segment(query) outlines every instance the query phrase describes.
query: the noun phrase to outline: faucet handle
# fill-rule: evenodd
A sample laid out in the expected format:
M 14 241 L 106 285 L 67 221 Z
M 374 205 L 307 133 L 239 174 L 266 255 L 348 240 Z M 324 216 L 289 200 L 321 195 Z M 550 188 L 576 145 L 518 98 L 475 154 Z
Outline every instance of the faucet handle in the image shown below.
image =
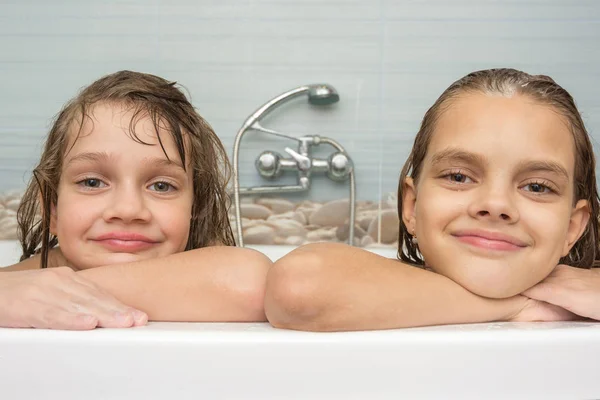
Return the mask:
M 349 176 L 353 169 L 353 164 L 351 160 L 345 152 L 336 152 L 331 154 L 328 160 L 329 170 L 326 172 L 329 178 L 335 181 L 342 181 L 346 180 Z
M 263 151 L 255 161 L 255 166 L 259 173 L 263 178 L 270 179 L 275 179 L 279 177 L 282 173 L 281 162 L 282 158 L 280 154 L 276 152 L 272 151 Z
M 296 162 L 299 170 L 302 171 L 309 171 L 311 167 L 311 159 L 308 157 L 299 153 L 288 147 L 286 147 L 285 150 Z

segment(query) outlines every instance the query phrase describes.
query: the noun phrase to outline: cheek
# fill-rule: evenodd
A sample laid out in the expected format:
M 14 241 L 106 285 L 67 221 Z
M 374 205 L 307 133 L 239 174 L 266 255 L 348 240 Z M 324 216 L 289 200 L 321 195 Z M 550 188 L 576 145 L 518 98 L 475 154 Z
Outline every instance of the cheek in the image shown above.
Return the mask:
M 185 246 L 189 235 L 190 225 L 190 221 L 189 217 L 182 216 L 177 220 L 172 222 L 171 230 L 173 236 L 179 238 L 179 241 Z
M 191 205 L 179 203 L 177 205 L 173 204 L 168 207 L 162 208 L 159 212 L 155 214 L 155 218 L 160 219 L 159 223 L 162 231 L 175 242 L 178 243 L 178 247 L 184 246 L 181 250 L 185 247 L 189 234 L 191 219 Z
M 88 222 L 94 218 L 94 208 L 89 202 L 81 201 L 76 201 L 67 195 L 60 196 L 54 211 L 55 227 L 60 241 L 60 236 L 66 237 L 70 234 L 73 234 L 85 229 L 88 224 Z
M 546 207 L 537 205 L 525 208 L 521 212 L 521 218 L 530 228 L 535 240 L 541 245 L 559 246 L 556 251 L 559 253 L 566 239 L 569 226 L 570 216 L 571 210 L 567 207 Z
M 419 249 L 427 266 L 435 265 L 443 269 L 445 262 L 447 250 L 447 244 L 444 240 L 444 232 L 449 224 L 466 213 L 466 208 L 459 192 L 451 193 L 447 191 L 440 193 L 436 188 L 424 187 L 420 190 L 416 206 L 416 230 Z
M 425 235 L 437 229 L 443 228 L 447 224 L 462 213 L 466 213 L 466 209 L 465 202 L 460 192 L 452 192 L 436 190 L 436 188 L 432 188 L 424 187 L 419 193 L 419 195 L 416 206 L 416 221 L 418 229 L 421 233 L 421 235 Z

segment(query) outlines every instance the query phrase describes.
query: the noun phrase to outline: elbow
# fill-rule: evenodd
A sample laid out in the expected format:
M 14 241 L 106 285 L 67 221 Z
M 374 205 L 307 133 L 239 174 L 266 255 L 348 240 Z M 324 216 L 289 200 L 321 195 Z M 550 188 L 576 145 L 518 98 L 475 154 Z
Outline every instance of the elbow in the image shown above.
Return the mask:
M 264 302 L 264 308 L 268 321 L 276 328 L 299 330 L 322 331 L 331 330 L 321 321 L 325 311 L 322 292 L 319 286 L 324 280 L 322 275 L 325 271 L 325 259 L 319 250 L 322 245 L 310 244 L 297 249 L 288 254 L 276 262 L 267 275 L 266 290 Z
M 233 316 L 232 320 L 236 322 L 263 322 L 267 321 L 264 310 L 264 304 L 267 274 L 272 265 L 272 261 L 262 253 L 251 249 L 239 249 L 240 267 L 236 272 L 237 278 L 230 289 L 235 295 L 237 306 L 237 315 Z

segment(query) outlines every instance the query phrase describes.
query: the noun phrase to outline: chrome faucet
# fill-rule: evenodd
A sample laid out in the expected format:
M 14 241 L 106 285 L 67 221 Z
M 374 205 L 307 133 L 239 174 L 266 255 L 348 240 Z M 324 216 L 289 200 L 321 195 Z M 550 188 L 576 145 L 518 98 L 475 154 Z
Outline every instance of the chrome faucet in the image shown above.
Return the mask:
M 314 84 L 296 88 L 286 92 L 267 102 L 246 119 L 237 134 L 234 142 L 233 159 L 233 181 L 234 207 L 238 245 L 243 246 L 241 219 L 240 195 L 276 193 L 281 194 L 302 192 L 310 189 L 310 177 L 313 172 L 325 172 L 329 178 L 335 181 L 343 181 L 350 178 L 349 225 L 349 244 L 353 246 L 355 215 L 355 180 L 352 162 L 344 148 L 335 140 L 317 135 L 310 135 L 299 137 L 295 137 L 265 128 L 260 124 L 260 120 L 267 114 L 282 104 L 303 94 L 307 94 L 310 103 L 319 106 L 332 104 L 339 101 L 339 96 L 337 92 L 332 86 L 324 84 Z M 297 171 L 298 176 L 297 185 L 258 186 L 241 188 L 239 184 L 239 150 L 242 137 L 249 129 L 296 141 L 298 145 L 297 151 L 286 146 L 285 150 L 291 157 L 285 158 L 275 151 L 266 151 L 260 154 L 256 160 L 255 165 L 260 175 L 268 179 L 276 179 L 286 170 Z M 311 147 L 326 144 L 333 146 L 337 151 L 330 155 L 327 160 L 311 158 Z

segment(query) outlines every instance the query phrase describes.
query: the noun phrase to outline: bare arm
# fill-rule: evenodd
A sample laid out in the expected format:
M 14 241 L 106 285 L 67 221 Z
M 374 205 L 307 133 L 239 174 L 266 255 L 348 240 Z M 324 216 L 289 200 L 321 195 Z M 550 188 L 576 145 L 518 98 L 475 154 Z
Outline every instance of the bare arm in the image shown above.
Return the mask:
M 550 303 L 564 308 L 583 317 L 596 320 L 600 320 L 600 268 L 594 268 L 588 269 L 572 267 L 567 265 L 558 265 L 548 277 L 523 293 L 524 295 L 533 299 Z
M 321 331 L 331 331 L 385 329 L 443 324 L 483 322 L 510 319 L 520 313 L 526 306 L 527 301 L 522 295 L 503 300 L 486 299 L 473 294 L 444 276 L 376 255 L 367 251 L 345 245 L 328 243 L 307 245 L 297 249 L 276 262 L 268 275 L 265 302 L 266 315 L 273 326 L 291 329 Z
M 209 321 L 266 321 L 263 305 L 266 276 L 272 263 L 266 256 L 254 250 L 234 247 L 217 246 L 187 251 L 162 258 L 146 260 L 133 263 L 105 266 L 76 272 L 91 281 L 127 305 L 146 312 L 150 320 L 159 321 L 188 321 L 192 322 Z
M 39 254 L 10 267 L 0 268 L 0 281 L 0 326 L 53 328 L 60 329 L 92 329 L 97 326 L 112 327 L 126 327 L 145 324 L 146 319 L 158 321 L 266 321 L 263 305 L 266 275 L 272 263 L 267 257 L 253 250 L 240 248 L 220 246 L 189 251 L 162 258 L 118 265 L 104 266 L 82 271 L 74 271 L 63 266 L 68 264 L 57 247 L 49 253 L 49 268 L 41 271 Z M 93 316 L 91 321 L 81 322 L 83 315 Z M 135 310 L 140 310 L 146 313 L 141 315 Z
M 8 267 L 0 268 L 0 327 L 65 329 L 70 330 L 84 330 L 105 327 L 122 328 L 146 324 L 147 318 L 146 314 L 124 304 L 106 291 L 79 275 L 72 269 L 65 266 L 66 262 L 59 249 L 55 248 L 50 251 L 47 269 L 40 269 L 40 254 Z

